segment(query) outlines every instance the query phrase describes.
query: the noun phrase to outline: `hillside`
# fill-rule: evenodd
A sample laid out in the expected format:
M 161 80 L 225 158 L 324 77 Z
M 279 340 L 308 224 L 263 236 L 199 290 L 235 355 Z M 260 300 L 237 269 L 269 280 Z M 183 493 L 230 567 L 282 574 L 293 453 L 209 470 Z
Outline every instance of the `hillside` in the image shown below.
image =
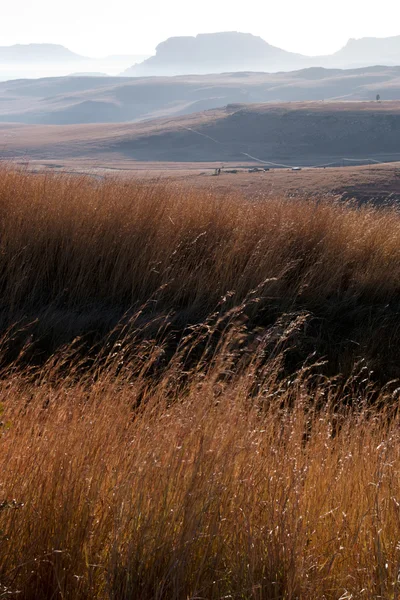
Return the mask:
M 384 100 L 400 100 L 400 67 L 371 67 L 346 71 L 346 70 L 315 68 L 275 74 L 248 72 L 172 77 L 131 78 L 118 77 L 90 77 L 84 76 L 12 81 L 0 84 L 0 121 L 33 124 L 69 124 L 136 121 L 166 116 L 173 117 L 225 106 L 229 104 L 330 100 L 334 99 L 349 100 L 373 100 L 378 92 Z
M 331 103 L 309 103 L 234 105 L 181 117 L 165 118 L 133 124 L 113 124 L 57 126 L 26 126 L 14 124 L 3 124 L 0 130 L 3 157 L 28 156 L 39 158 L 54 158 L 110 156 L 143 161 L 243 161 L 249 155 L 265 161 L 282 162 L 286 164 L 319 164 L 351 157 L 356 158 L 373 158 L 377 160 L 394 160 L 399 158 L 400 102 L 371 103 L 341 102 Z

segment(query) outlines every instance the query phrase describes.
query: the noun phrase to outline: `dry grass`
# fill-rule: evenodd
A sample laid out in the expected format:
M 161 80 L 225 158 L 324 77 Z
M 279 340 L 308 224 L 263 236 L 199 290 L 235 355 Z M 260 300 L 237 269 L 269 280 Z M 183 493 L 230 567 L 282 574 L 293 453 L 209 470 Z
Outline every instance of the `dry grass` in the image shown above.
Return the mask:
M 90 600 L 301 599 L 400 598 L 400 436 L 397 385 L 379 384 L 369 371 L 371 361 L 381 364 L 385 381 L 396 363 L 400 270 L 400 217 L 394 209 L 354 208 L 347 205 L 277 199 L 263 203 L 191 193 L 179 188 L 34 176 L 5 170 L 0 176 L 0 298 L 3 331 L 19 319 L 19 325 L 4 335 L 0 354 L 7 359 L 0 380 L 0 598 Z M 321 375 L 327 365 L 315 364 L 325 348 L 340 377 Z M 25 362 L 11 362 L 25 339 L 19 330 L 24 323 L 31 340 L 23 352 Z M 82 350 L 95 339 L 104 342 L 89 354 Z M 84 339 L 63 348 L 78 332 Z M 112 329 L 124 314 L 123 326 Z
M 277 363 L 265 364 L 256 394 L 253 387 L 258 358 L 256 351 L 252 364 L 224 384 L 225 371 L 234 369 L 235 359 L 227 343 L 207 370 L 191 372 L 187 385 L 179 385 L 182 367 L 178 360 L 157 385 L 149 384 L 138 375 L 114 377 L 112 369 L 90 385 L 89 379 L 74 382 L 72 374 L 62 379 L 55 365 L 44 368 L 40 382 L 15 374 L 2 380 L 1 393 L 5 409 L 3 432 L 0 438 L 0 578 L 3 597 L 90 599 L 188 599 L 253 598 L 257 599 L 360 598 L 398 598 L 400 557 L 400 432 L 395 395 L 381 394 L 387 408 L 379 414 L 367 408 L 368 396 L 348 388 L 348 395 L 358 407 L 333 411 L 340 399 L 335 383 L 320 382 L 317 389 L 304 370 L 292 381 L 277 381 Z M 326 408 L 316 410 L 323 400 Z
M 147 321 L 162 315 L 169 315 L 170 331 L 178 332 L 188 325 L 202 322 L 212 311 L 225 312 L 245 302 L 249 330 L 263 330 L 286 320 L 285 314 L 310 314 L 307 326 L 297 341 L 291 360 L 296 367 L 314 352 L 329 359 L 330 373 L 351 372 L 353 363 L 363 358 L 378 377 L 388 380 L 399 375 L 398 320 L 400 293 L 400 214 L 393 208 L 358 207 L 331 201 L 274 199 L 249 201 L 236 196 L 218 196 L 172 185 L 128 183 L 111 180 L 101 183 L 85 178 L 61 176 L 36 176 L 4 170 L 0 174 L 0 329 L 4 331 L 18 321 L 22 326 L 39 319 L 29 330 L 37 341 L 37 351 L 45 355 L 78 336 L 87 335 L 90 344 L 102 339 L 126 314 L 130 315 L 146 304 L 142 320 Z

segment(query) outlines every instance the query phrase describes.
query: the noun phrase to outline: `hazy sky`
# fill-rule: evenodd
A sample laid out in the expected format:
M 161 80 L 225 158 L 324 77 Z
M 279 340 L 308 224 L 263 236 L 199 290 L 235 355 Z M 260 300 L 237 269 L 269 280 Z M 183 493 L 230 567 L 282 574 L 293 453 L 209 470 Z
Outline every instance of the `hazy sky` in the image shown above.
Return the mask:
M 262 36 L 266 41 L 288 50 L 311 54 L 330 53 L 340 48 L 351 37 L 400 35 L 400 2 L 396 0 L 335 0 L 328 2 L 324 0 L 256 0 L 241 2 L 222 0 L 199 0 L 195 2 L 187 0 L 88 0 L 0 0 L 2 29 L 0 37 L 0 46 L 18 43 L 43 42 L 60 43 L 79 53 L 89 56 L 100 56 L 110 54 L 151 54 L 158 42 L 175 35 L 194 35 L 198 33 L 222 31 L 242 31 Z

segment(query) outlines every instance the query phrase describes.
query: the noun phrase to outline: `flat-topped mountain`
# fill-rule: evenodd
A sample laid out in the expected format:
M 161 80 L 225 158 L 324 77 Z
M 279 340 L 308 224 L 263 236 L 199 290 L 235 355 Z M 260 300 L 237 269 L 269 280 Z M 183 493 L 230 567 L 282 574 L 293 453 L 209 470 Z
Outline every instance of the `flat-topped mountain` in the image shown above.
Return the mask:
M 260 37 L 248 33 L 236 32 L 220 32 L 194 36 L 172 37 L 162 42 L 157 46 L 155 55 L 150 57 L 141 55 L 112 55 L 101 58 L 89 58 L 81 56 L 61 45 L 53 44 L 19 44 L 0 48 L 0 81 L 55 76 L 65 76 L 71 73 L 106 73 L 113 76 L 138 77 L 198 75 L 246 72 L 275 74 L 309 68 L 350 69 L 380 65 L 387 66 L 400 66 L 400 37 L 351 39 L 343 48 L 334 54 L 322 56 L 307 56 L 297 53 L 290 52 L 272 45 Z
M 367 37 L 359 39 L 350 39 L 346 45 L 332 56 L 332 59 L 348 65 L 359 66 L 368 64 L 391 65 L 400 65 L 400 36 L 392 36 L 394 37 L 381 38 Z
M 37 63 L 41 64 L 46 63 L 72 62 L 85 60 L 85 58 L 73 52 L 61 45 L 55 44 L 18 44 L 10 46 L 0 46 L 0 64 L 3 63 L 7 64 L 12 63 L 24 64 L 33 63 Z
M 129 76 L 175 75 L 217 73 L 237 71 L 258 71 L 269 72 L 288 71 L 309 67 L 342 68 L 353 68 L 365 66 L 383 65 L 387 66 L 400 65 L 400 37 L 351 39 L 343 48 L 334 54 L 322 56 L 306 56 L 296 53 L 289 52 L 271 45 L 260 37 L 240 32 L 223 32 L 210 34 L 200 34 L 195 37 L 179 37 L 169 38 L 157 46 L 155 55 L 142 62 L 127 69 L 123 74 Z
M 276 71 L 306 64 L 306 59 L 302 55 L 289 52 L 269 44 L 260 37 L 245 33 L 235 32 L 222 32 L 209 34 L 200 34 L 194 37 L 173 37 L 159 44 L 156 49 L 156 54 L 143 62 L 128 69 L 124 74 L 137 76 L 144 75 L 177 75 L 191 73 L 215 73 L 219 72 L 256 70 L 263 71 Z

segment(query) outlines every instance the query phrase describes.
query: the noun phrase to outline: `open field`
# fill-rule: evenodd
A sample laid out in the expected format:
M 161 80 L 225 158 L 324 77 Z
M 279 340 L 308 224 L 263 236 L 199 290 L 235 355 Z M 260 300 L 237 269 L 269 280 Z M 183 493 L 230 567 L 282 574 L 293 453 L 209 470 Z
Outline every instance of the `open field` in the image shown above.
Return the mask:
M 105 160 L 88 158 L 71 160 L 15 160 L 11 163 L 28 170 L 33 173 L 55 173 L 79 176 L 84 175 L 99 180 L 112 177 L 129 181 L 133 180 L 150 183 L 164 182 L 183 185 L 191 189 L 197 189 L 223 195 L 239 194 L 251 198 L 265 199 L 272 196 L 301 197 L 340 197 L 378 203 L 387 202 L 391 203 L 400 201 L 400 163 L 396 162 L 355 166 L 349 161 L 345 167 L 315 168 L 303 168 L 300 172 L 285 168 L 272 168 L 265 172 L 250 173 L 249 170 L 259 167 L 259 163 L 254 162 L 227 163 L 217 162 L 213 163 L 145 162 L 113 159 Z M 214 171 L 221 167 L 221 173 L 217 178 Z
M 348 199 L 352 198 L 362 201 L 385 202 L 396 202 L 400 200 L 400 163 L 382 164 L 365 166 L 351 166 L 335 168 L 319 169 L 304 168 L 300 171 L 293 172 L 289 169 L 272 169 L 268 172 L 248 173 L 246 169 L 240 170 L 235 174 L 223 172 L 231 170 L 229 166 L 222 170 L 221 176 L 215 177 L 206 177 L 202 175 L 182 175 L 181 179 L 185 180 L 193 186 L 212 190 L 217 193 L 230 193 L 234 190 L 249 197 L 265 198 L 276 195 L 285 195 L 289 197 L 302 197 L 341 196 Z
M 37 173 L 0 168 L 0 597 L 27 600 L 127 600 L 235 599 L 278 600 L 400 598 L 400 439 L 399 414 L 400 214 L 396 206 L 359 205 L 326 197 L 290 197 L 271 191 L 266 195 L 227 189 L 224 178 L 283 177 L 283 172 L 194 177 L 209 180 L 214 187 L 188 184 L 188 173 L 156 182 L 158 171 L 143 178 L 112 177 L 104 179 L 75 174 Z M 307 180 L 308 171 L 285 174 Z M 326 170 L 320 176 L 335 177 L 335 172 Z

